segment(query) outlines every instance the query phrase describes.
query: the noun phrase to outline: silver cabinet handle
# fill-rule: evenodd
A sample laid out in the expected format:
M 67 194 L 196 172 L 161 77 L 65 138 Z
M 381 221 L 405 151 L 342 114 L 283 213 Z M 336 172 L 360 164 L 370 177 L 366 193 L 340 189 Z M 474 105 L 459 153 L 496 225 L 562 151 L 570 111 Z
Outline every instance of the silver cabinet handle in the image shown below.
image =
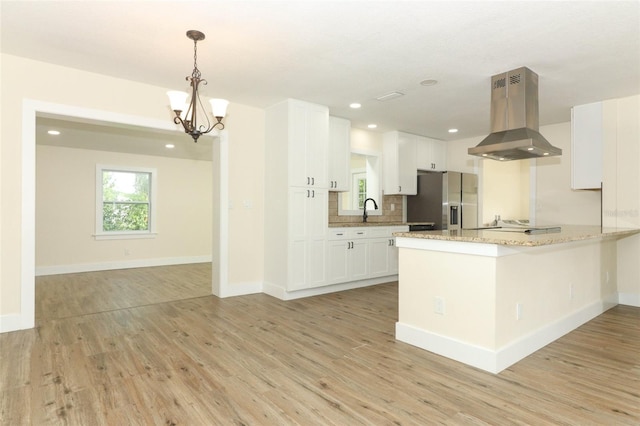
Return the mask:
M 399 192 L 403 191 L 401 190 L 401 186 L 399 186 Z
M 311 177 L 311 185 L 312 185 L 316 184 L 314 182 L 314 177 Z
M 310 196 L 310 191 L 308 190 L 306 190 L 307 194 L 307 198 L 311 197 Z

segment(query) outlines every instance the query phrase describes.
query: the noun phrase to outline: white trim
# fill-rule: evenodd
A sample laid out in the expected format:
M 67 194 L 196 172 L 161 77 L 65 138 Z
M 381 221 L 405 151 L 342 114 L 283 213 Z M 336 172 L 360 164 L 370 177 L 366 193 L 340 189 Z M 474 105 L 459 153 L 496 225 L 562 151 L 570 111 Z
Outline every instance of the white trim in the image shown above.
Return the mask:
M 217 275 L 218 279 L 212 279 L 212 294 L 221 297 L 227 297 L 227 295 L 238 295 L 236 287 L 232 288 L 229 284 L 229 190 L 228 186 L 229 138 L 228 131 L 223 130 L 218 132 L 219 136 L 219 144 L 218 142 L 219 156 L 218 174 L 219 182 L 219 198 L 217 207 L 214 199 L 214 208 L 219 208 L 219 223 L 213 223 L 212 229 L 218 229 L 219 262 L 217 263 L 219 270 L 213 270 L 212 273 Z M 253 293 L 253 290 L 248 290 L 248 294 Z M 213 245 L 217 244 L 214 240 Z
M 434 333 L 400 322 L 396 322 L 396 339 L 409 344 L 486 371 L 496 374 L 601 314 L 616 304 L 611 302 L 616 297 L 615 293 L 602 301 L 596 302 L 568 315 L 556 321 L 515 340 L 495 351 L 487 348 L 474 345 Z
M 25 328 L 21 326 L 22 316 L 19 314 L 8 314 L 0 316 L 0 333 L 10 332 L 20 330 Z
M 21 222 L 21 287 L 20 292 L 21 296 L 20 329 L 26 329 L 35 327 L 35 241 L 36 167 L 36 113 L 41 109 L 46 109 L 44 104 L 38 102 L 25 99 L 23 103 L 22 126 L 22 166 L 21 179 L 22 183 Z
M 264 293 L 285 301 L 342 291 L 365 287 L 393 282 L 398 280 L 398 275 L 393 275 L 389 276 L 381 277 L 357 281 L 319 287 L 308 289 L 293 291 L 288 291 L 283 287 L 275 283 L 265 282 L 262 290 Z
M 106 233 L 94 234 L 93 236 L 97 241 L 104 240 L 117 240 L 140 239 L 152 239 L 157 237 L 158 233 L 142 232 L 114 232 L 110 233 Z
M 130 260 L 124 261 L 120 260 L 108 262 L 104 262 L 81 264 L 46 266 L 35 267 L 35 276 L 42 276 L 75 273 L 111 270 L 135 268 L 146 267 L 175 265 L 201 263 L 207 263 L 212 261 L 211 256 L 191 256 L 187 257 L 180 257 Z
M 618 296 L 619 304 L 637 307 L 640 307 L 640 294 L 636 293 L 624 293 L 620 292 L 622 293 L 618 293 Z
M 231 285 L 224 286 L 224 291 L 218 297 L 222 298 L 240 296 L 252 294 L 263 293 L 263 282 L 243 282 L 241 283 L 235 283 Z
M 448 337 L 440 335 L 406 324 L 400 322 L 396 322 L 396 339 L 401 341 L 437 354 L 496 374 L 496 356 L 494 352 L 488 349 L 478 346 L 470 344 Z
M 170 120 L 162 120 L 67 105 L 53 103 L 30 99 L 23 99 L 22 114 L 22 145 L 21 180 L 22 186 L 21 215 L 21 271 L 20 286 L 21 308 L 19 316 L 20 329 L 34 328 L 35 322 L 35 221 L 36 187 L 35 180 L 36 158 L 36 116 L 50 116 L 57 117 L 61 116 L 136 126 L 162 130 L 179 131 L 176 125 Z

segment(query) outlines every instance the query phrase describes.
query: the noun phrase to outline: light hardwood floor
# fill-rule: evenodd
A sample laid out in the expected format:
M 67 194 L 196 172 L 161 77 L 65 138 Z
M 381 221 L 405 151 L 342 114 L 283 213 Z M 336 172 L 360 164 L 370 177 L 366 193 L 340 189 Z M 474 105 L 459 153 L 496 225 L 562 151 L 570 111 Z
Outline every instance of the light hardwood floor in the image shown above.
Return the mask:
M 394 324 L 397 319 L 397 283 L 285 302 L 262 294 L 223 299 L 199 295 L 186 300 L 153 302 L 146 290 L 107 291 L 98 288 L 111 276 L 122 285 L 141 280 L 148 286 L 172 273 L 172 267 L 125 271 L 58 276 L 56 286 L 79 282 L 73 307 L 62 307 L 63 301 L 38 300 L 38 328 L 0 335 L 0 425 L 34 424 L 104 425 L 290 425 L 426 425 L 435 424 L 458 425 L 640 425 L 640 308 L 616 307 L 499 374 L 492 375 L 394 340 Z M 201 281 L 208 292 L 210 278 L 196 264 L 192 280 L 187 266 L 174 269 L 187 282 Z M 97 313 L 88 313 L 88 306 L 104 307 Z M 131 294 L 143 295 L 134 302 Z

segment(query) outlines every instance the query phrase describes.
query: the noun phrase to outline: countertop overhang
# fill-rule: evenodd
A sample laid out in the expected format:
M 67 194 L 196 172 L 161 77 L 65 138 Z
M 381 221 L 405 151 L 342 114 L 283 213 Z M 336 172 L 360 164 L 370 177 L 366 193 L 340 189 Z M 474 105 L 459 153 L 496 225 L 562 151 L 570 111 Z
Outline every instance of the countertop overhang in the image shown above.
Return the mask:
M 515 246 L 532 247 L 601 238 L 618 238 L 640 233 L 640 229 L 610 228 L 604 228 L 597 226 L 565 225 L 559 225 L 561 228 L 560 232 L 555 232 L 539 234 L 529 234 L 514 232 L 506 232 L 495 229 L 473 230 L 445 230 L 429 231 L 397 232 L 393 233 L 394 237 L 461 242 L 491 244 L 509 246 Z

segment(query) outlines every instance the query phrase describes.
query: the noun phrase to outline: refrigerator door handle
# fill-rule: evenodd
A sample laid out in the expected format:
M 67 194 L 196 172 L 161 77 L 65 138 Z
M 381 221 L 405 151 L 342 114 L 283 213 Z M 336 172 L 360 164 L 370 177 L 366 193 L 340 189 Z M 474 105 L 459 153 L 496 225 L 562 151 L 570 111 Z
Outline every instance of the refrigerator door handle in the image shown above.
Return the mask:
M 450 206 L 450 224 L 452 225 L 456 225 L 459 223 L 458 218 L 458 206 L 456 205 L 452 206 Z

